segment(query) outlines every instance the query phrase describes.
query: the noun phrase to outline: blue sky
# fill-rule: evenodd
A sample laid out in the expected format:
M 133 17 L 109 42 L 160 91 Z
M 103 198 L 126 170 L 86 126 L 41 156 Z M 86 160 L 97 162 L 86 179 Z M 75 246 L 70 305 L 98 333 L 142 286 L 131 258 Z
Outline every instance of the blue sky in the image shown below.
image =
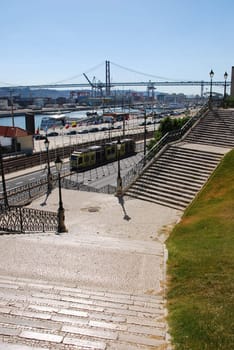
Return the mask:
M 223 80 L 223 75 L 226 70 L 230 79 L 231 68 L 234 63 L 233 29 L 234 5 L 234 0 L 99 0 L 1 0 L 0 25 L 0 42 L 1 46 L 0 65 L 0 86 L 4 86 L 8 83 L 15 85 L 27 85 L 53 83 L 61 81 L 71 82 L 84 82 L 83 71 L 92 79 L 94 75 L 97 80 L 105 81 L 105 68 L 104 64 L 107 59 L 111 62 L 111 77 L 112 81 L 137 81 L 158 80 L 157 77 L 174 80 L 209 80 L 209 73 L 212 68 L 215 73 L 214 80 Z M 131 72 L 130 70 L 142 72 L 152 76 L 143 75 Z M 130 69 L 122 69 L 112 63 L 116 64 Z

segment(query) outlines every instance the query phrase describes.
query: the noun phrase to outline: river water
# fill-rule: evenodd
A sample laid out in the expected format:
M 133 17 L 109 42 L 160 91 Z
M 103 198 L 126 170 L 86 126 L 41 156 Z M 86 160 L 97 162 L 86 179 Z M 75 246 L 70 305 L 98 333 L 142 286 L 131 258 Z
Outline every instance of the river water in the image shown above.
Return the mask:
M 68 112 L 64 113 L 66 116 L 72 120 L 72 118 L 76 118 L 74 119 L 81 118 L 85 118 L 86 116 L 86 111 L 77 111 L 73 112 Z M 18 116 L 14 116 L 14 123 L 16 127 L 21 127 L 19 128 L 25 129 L 25 117 L 23 114 Z M 35 129 L 40 128 L 41 121 L 43 117 L 52 116 L 54 115 L 52 114 L 51 115 L 41 114 L 35 114 Z M 12 118 L 11 116 L 9 117 L 0 118 L 0 125 L 3 126 L 12 126 Z M 59 113 L 54 113 L 54 114 L 58 114 Z
M 82 119 L 86 117 L 87 117 L 86 112 L 88 111 L 84 110 L 83 111 L 63 112 L 61 113 L 66 115 L 72 121 L 73 117 L 76 121 L 77 118 Z M 25 117 L 23 113 L 22 115 L 20 115 L 14 116 L 14 125 L 23 129 L 25 129 Z M 42 118 L 51 116 L 52 118 L 53 114 L 48 114 L 50 115 L 44 114 L 35 114 L 35 131 L 38 127 L 40 129 L 41 122 Z M 0 120 L 0 126 L 11 126 L 13 125 L 13 121 L 11 116 L 7 117 L 1 117 Z M 133 114 L 138 114 L 140 110 L 132 109 L 127 109 L 125 110 L 120 108 L 117 108 L 111 112 L 129 112 Z M 155 112 L 160 113 L 161 109 L 154 109 Z M 151 109 L 145 112 L 150 112 L 153 110 Z M 102 113 L 101 109 L 98 113 L 100 114 Z M 53 113 L 55 114 L 54 115 L 58 115 L 58 113 Z

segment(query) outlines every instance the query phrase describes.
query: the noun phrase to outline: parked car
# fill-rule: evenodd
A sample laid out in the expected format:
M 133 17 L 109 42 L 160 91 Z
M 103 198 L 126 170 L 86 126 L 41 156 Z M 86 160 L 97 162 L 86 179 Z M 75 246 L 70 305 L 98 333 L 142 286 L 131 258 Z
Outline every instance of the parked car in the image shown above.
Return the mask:
M 54 136 L 58 136 L 59 134 L 60 133 L 54 131 L 47 134 L 48 137 Z
M 33 138 L 36 140 L 44 140 L 47 138 L 45 136 L 40 134 L 35 134 L 37 135 L 33 135 Z
M 96 127 L 92 128 L 88 131 L 92 133 L 95 132 L 99 132 L 99 128 L 94 128 Z
M 72 130 L 68 132 L 67 135 L 73 135 L 77 134 L 77 131 L 76 130 Z

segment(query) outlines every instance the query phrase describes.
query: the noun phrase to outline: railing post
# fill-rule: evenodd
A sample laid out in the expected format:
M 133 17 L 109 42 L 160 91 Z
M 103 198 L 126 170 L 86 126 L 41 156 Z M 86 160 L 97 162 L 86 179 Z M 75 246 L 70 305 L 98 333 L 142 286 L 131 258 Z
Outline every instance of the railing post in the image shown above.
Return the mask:
M 20 213 L 20 231 L 23 232 L 23 224 L 22 211 L 22 207 L 19 207 Z

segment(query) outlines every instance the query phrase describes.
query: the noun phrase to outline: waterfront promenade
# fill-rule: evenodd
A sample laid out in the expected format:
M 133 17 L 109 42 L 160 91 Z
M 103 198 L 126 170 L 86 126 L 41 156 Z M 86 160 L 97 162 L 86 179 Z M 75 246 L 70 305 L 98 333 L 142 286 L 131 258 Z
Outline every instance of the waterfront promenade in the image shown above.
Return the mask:
M 68 232 L 58 235 L 48 233 L 1 236 L 0 259 L 0 349 L 8 350 L 53 349 L 120 349 L 125 350 L 170 349 L 167 332 L 165 290 L 167 253 L 164 243 L 168 233 L 181 216 L 181 212 L 154 204 L 134 199 L 126 199 L 122 202 L 112 195 L 63 190 L 62 192 L 65 211 L 65 220 Z M 58 206 L 58 191 L 56 188 L 49 197 L 45 206 L 40 206 L 45 198 L 39 198 L 30 205 L 34 208 L 56 211 Z

